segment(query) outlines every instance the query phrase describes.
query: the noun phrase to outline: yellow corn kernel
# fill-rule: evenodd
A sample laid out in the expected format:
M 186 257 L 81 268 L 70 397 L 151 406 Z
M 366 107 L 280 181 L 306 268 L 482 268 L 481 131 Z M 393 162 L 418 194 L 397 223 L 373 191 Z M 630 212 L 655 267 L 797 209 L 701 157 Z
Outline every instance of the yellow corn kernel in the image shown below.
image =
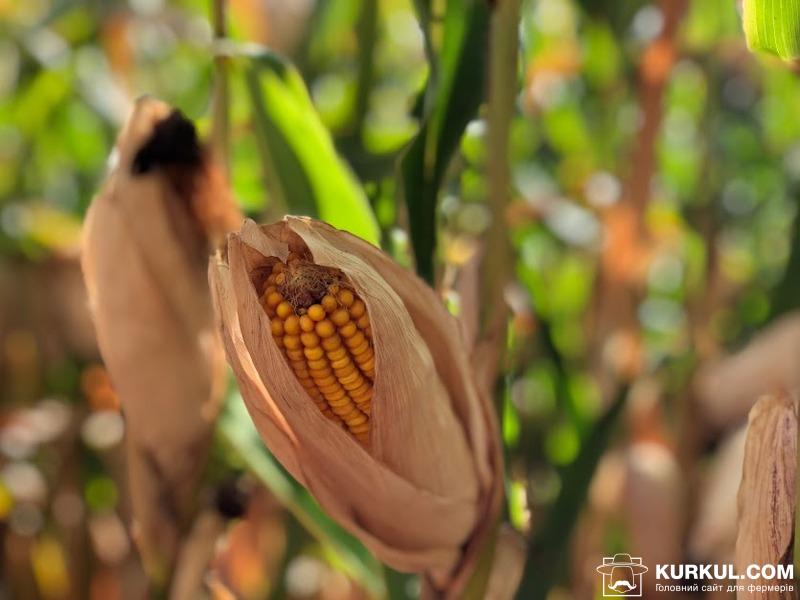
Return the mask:
M 338 309 L 331 314 L 331 321 L 336 325 L 340 327 L 348 323 L 350 319 L 348 311 L 344 309 Z
M 289 315 L 285 320 L 283 324 L 285 334 L 297 336 L 300 332 L 299 318 L 295 315 Z
M 320 361 L 323 365 L 322 367 L 308 367 L 310 373 L 314 376 L 318 378 L 327 377 L 332 375 L 332 370 L 322 358 Z
M 323 340 L 321 344 L 323 348 L 327 351 L 333 351 L 341 347 L 342 347 L 341 339 L 338 335 L 334 335 Z
M 286 354 L 287 358 L 291 361 L 304 361 L 305 355 L 301 349 L 296 349 L 292 350 L 286 350 Z
M 277 319 L 273 319 L 271 323 L 271 331 L 273 336 L 278 337 L 282 336 L 285 330 L 284 329 L 283 322 Z
M 344 340 L 346 346 L 351 349 L 351 353 L 357 348 L 368 347 L 369 343 L 363 333 L 359 332 L 351 337 Z
M 314 333 L 305 333 L 305 332 L 300 335 L 301 340 L 303 344 L 307 348 L 311 348 L 318 347 L 320 343 L 320 338 Z
M 361 387 L 364 383 L 364 379 L 360 374 L 356 374 L 355 378 L 351 378 L 346 382 L 341 382 L 342 387 L 344 387 L 349 393 Z
M 330 361 L 334 361 L 339 360 L 348 356 L 347 349 L 339 345 L 335 349 L 331 350 L 326 349 L 327 355 Z
M 346 395 L 346 391 L 339 384 L 335 377 L 336 376 L 328 376 L 323 378 L 315 378 L 313 380 L 317 388 L 324 397 L 328 400 L 332 399 L 337 399 Z
M 370 350 L 369 343 L 365 338 L 362 343 L 357 346 L 350 348 L 351 354 L 356 358 L 364 355 Z M 347 347 L 350 347 L 349 343 Z
M 272 291 L 274 292 L 269 293 L 266 302 L 268 307 L 273 309 L 277 307 L 283 300 L 282 296 L 276 291 Z
M 327 361 L 323 359 L 319 359 L 321 360 L 309 360 L 308 364 L 309 368 L 315 370 L 323 368 L 327 365 Z
M 336 385 L 334 391 L 328 394 L 327 398 L 329 402 L 333 402 L 345 397 L 346 393 L 344 389 L 340 386 Z
M 353 369 L 349 374 L 343 375 L 337 375 L 340 384 L 346 387 L 348 385 L 359 381 L 359 386 L 363 384 L 363 377 L 358 372 Z
M 315 304 L 307 308 L 307 313 L 310 318 L 315 321 L 322 321 L 326 315 L 325 311 L 320 304 Z
M 284 346 L 289 350 L 294 350 L 302 348 L 302 344 L 299 336 L 295 335 L 285 335 L 283 338 Z
M 301 330 L 307 333 L 315 331 L 315 321 L 305 314 L 300 317 L 299 321 Z
M 327 338 L 332 336 L 336 331 L 334 326 L 332 322 L 328 319 L 324 319 L 316 324 L 315 331 L 319 337 L 323 338 Z
M 352 319 L 357 320 L 366 314 L 366 308 L 365 304 L 362 300 L 358 299 L 351 304 L 349 308 L 349 312 Z
M 374 372 L 375 365 L 374 356 L 370 356 L 367 360 L 362 361 L 358 361 L 358 356 L 357 361 L 361 369 L 366 372 Z
M 331 294 L 327 294 L 322 298 L 320 303 L 324 310 L 328 313 L 332 312 L 338 308 L 338 302 L 336 298 Z
M 276 308 L 276 314 L 281 318 L 286 318 L 290 316 L 294 311 L 290 304 L 286 301 L 282 301 Z
M 367 420 L 366 416 L 358 410 L 353 410 L 344 418 L 348 426 L 354 426 L 362 424 L 366 422 Z
M 348 359 L 348 362 L 343 366 L 336 367 L 332 362 L 331 366 L 335 374 L 341 383 L 346 378 L 357 372 L 354 366 Z
M 310 360 L 317 360 L 321 359 L 324 355 L 324 350 L 318 346 L 314 347 L 306 347 L 303 352 L 304 352 L 306 358 Z
M 346 307 L 350 307 L 354 303 L 355 299 L 353 294 L 349 289 L 344 289 L 338 292 L 337 298 L 342 305 Z
M 358 330 L 358 329 L 355 323 L 351 321 L 349 321 L 339 329 L 339 335 L 344 338 L 350 338 L 354 336 Z

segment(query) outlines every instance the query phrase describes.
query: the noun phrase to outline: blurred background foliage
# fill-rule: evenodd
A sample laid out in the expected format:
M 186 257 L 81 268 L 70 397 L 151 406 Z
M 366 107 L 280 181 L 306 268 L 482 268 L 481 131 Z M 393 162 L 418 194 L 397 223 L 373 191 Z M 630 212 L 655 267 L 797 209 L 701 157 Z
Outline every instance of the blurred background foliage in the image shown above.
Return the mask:
M 230 174 L 236 196 L 249 217 L 272 221 L 287 212 L 318 216 L 375 242 L 437 286 L 456 314 L 467 312 L 470 298 L 460 287 L 494 218 L 503 220 L 515 256 L 503 294 L 510 309 L 508 345 L 497 400 L 507 460 L 507 519 L 531 540 L 524 597 L 593 597 L 597 557 L 623 551 L 654 558 L 724 560 L 732 535 L 704 509 L 717 481 L 739 483 L 722 468 L 747 408 L 706 419 L 705 403 L 716 404 L 694 384 L 699 373 L 795 307 L 800 289 L 800 221 L 795 217 L 800 176 L 800 82 L 792 69 L 747 53 L 733 0 L 599 2 L 592 0 L 525 0 L 521 4 L 519 69 L 508 146 L 509 200 L 501 215 L 490 204 L 486 42 L 492 6 L 476 0 L 229 0 L 230 40 L 214 43 L 207 0 L 25 0 L 0 0 L 0 548 L 0 598 L 120 598 L 145 585 L 126 526 L 129 517 L 122 449 L 124 422 L 110 381 L 99 361 L 76 260 L 82 217 L 102 179 L 109 150 L 133 98 L 146 92 L 177 106 L 210 133 L 214 53 L 221 55 L 230 75 Z M 311 598 L 416 597 L 416 580 L 387 571 L 329 520 L 254 439 L 234 390 L 220 426 L 206 488 L 224 514 L 236 515 L 213 567 L 212 587 L 232 589 L 241 598 Z M 736 487 L 713 509 L 725 515 Z

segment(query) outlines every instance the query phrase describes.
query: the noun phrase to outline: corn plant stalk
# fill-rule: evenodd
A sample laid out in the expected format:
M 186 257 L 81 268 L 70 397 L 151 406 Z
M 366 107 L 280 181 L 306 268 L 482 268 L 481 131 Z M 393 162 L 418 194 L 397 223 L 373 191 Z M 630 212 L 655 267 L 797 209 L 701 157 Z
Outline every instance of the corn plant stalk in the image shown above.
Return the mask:
M 489 47 L 488 143 L 489 151 L 488 173 L 489 187 L 489 200 L 493 218 L 486 239 L 486 250 L 481 267 L 481 337 L 487 342 L 481 347 L 492 346 L 488 353 L 492 357 L 489 366 L 483 364 L 484 374 L 481 383 L 493 390 L 499 362 L 505 347 L 505 324 L 508 311 L 503 298 L 503 290 L 509 278 L 507 267 L 510 263 L 511 248 L 506 232 L 505 214 L 510 194 L 510 179 L 508 155 L 509 135 L 517 88 L 518 26 L 520 15 L 520 0 L 507 0 L 498 4 L 491 17 Z M 513 561 L 494 563 L 496 544 L 498 539 L 496 525 L 482 550 L 464 597 L 478 599 L 486 596 L 491 574 L 498 570 L 514 570 Z M 483 363 L 485 358 L 483 348 L 478 348 L 473 358 L 474 362 Z
M 211 0 L 211 20 L 215 46 L 214 63 L 214 77 L 212 103 L 212 128 L 211 143 L 216 159 L 223 167 L 226 177 L 230 174 L 229 156 L 230 142 L 230 117 L 229 113 L 230 101 L 229 78 L 229 58 L 217 49 L 218 42 L 225 39 L 227 32 L 227 7 L 226 0 Z
M 482 331 L 495 338 L 497 332 L 486 330 L 504 327 L 506 309 L 503 299 L 503 289 L 509 279 L 508 266 L 510 262 L 511 249 L 507 234 L 505 216 L 510 194 L 510 179 L 508 150 L 510 125 L 513 114 L 517 87 L 518 27 L 520 12 L 520 0 L 507 0 L 498 4 L 492 17 L 489 47 L 490 56 L 488 118 L 488 160 L 489 202 L 493 218 L 486 239 L 486 252 L 482 267 L 483 296 L 481 306 L 483 312 Z

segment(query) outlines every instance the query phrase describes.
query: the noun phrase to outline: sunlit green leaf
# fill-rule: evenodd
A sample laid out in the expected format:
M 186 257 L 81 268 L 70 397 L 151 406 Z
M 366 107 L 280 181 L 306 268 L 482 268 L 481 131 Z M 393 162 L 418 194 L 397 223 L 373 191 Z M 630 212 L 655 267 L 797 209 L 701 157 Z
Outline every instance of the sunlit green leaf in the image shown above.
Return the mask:
M 787 60 L 800 57 L 800 0 L 744 0 L 743 7 L 743 22 L 747 43 L 751 50 L 769 52 Z
M 338 228 L 346 230 L 374 244 L 379 243 L 379 230 L 374 215 L 364 192 L 356 178 L 337 154 L 328 132 L 322 123 L 299 74 L 293 67 L 273 55 L 265 55 L 252 61 L 246 74 L 259 148 L 264 155 L 267 181 L 287 209 L 295 213 L 316 216 Z

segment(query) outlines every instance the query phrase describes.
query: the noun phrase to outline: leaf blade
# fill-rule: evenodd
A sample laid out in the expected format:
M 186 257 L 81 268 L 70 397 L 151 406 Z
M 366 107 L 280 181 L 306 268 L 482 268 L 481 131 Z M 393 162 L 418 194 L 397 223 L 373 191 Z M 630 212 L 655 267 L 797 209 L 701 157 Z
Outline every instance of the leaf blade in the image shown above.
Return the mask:
M 253 107 L 254 120 L 261 138 L 261 145 L 273 166 L 265 175 L 277 181 L 272 184 L 281 189 L 288 209 L 318 217 L 336 227 L 350 232 L 376 245 L 380 239 L 380 231 L 368 200 L 358 180 L 337 153 L 329 133 L 321 121 L 299 73 L 291 65 L 274 54 L 250 59 L 246 74 L 247 81 Z
M 464 2 L 448 2 L 445 17 L 442 49 L 438 57 L 439 64 L 431 67 L 432 78 L 428 83 L 426 104 L 429 108 L 424 123 L 400 160 L 399 169 L 402 195 L 408 208 L 410 231 L 418 273 L 431 284 L 434 276 L 434 256 L 436 245 L 436 206 L 440 188 L 447 168 L 467 125 L 477 111 L 483 98 L 489 16 L 488 4 L 481 0 L 469 0 Z
M 743 4 L 743 25 L 748 46 L 753 51 L 760 51 L 774 54 L 785 60 L 790 60 L 800 57 L 800 2 L 796 0 L 745 0 Z

